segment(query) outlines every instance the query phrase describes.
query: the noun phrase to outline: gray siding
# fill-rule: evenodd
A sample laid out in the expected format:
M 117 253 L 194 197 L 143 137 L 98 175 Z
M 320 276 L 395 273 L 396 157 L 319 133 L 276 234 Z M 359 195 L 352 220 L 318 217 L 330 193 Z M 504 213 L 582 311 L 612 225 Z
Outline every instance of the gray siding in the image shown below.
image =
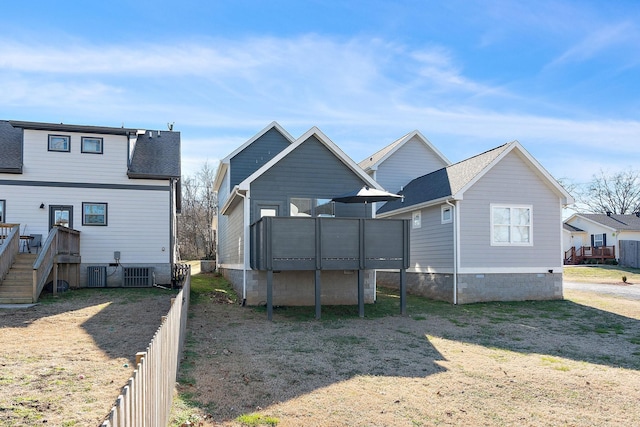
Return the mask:
M 257 220 L 256 205 L 260 203 L 277 203 L 284 207 L 284 212 L 279 212 L 281 216 L 289 215 L 289 197 L 324 198 L 329 199 L 361 187 L 364 183 L 360 177 L 343 163 L 316 138 L 312 136 L 253 182 L 251 186 L 251 201 L 252 205 L 251 222 Z M 362 217 L 364 213 L 364 205 L 336 203 L 336 216 L 355 216 Z
M 231 188 L 244 180 L 277 155 L 277 154 L 290 145 L 289 141 L 276 129 L 272 128 L 230 160 L 230 180 Z
M 460 202 L 461 268 L 504 268 L 562 266 L 561 253 L 561 211 L 559 198 L 535 173 L 518 154 L 512 152 L 496 165 L 464 194 L 464 200 Z M 515 204 L 532 205 L 533 246 L 491 246 L 490 205 L 492 204 Z
M 388 191 L 396 193 L 401 190 L 400 188 L 416 178 L 442 168 L 447 165 L 430 149 L 414 137 L 406 143 L 380 165 L 376 174 L 376 180 Z
M 428 269 L 451 272 L 453 271 L 453 223 L 441 224 L 441 215 L 440 206 L 435 206 L 421 210 L 421 227 L 416 229 L 410 227 L 410 269 L 420 269 L 420 271 Z M 389 218 L 398 219 L 412 219 L 412 212 L 398 215 Z
M 221 216 L 220 220 L 225 222 L 220 226 L 219 235 L 220 254 L 218 254 L 220 264 L 242 264 L 244 261 L 244 240 L 243 225 L 243 201 L 241 201 L 225 216 Z

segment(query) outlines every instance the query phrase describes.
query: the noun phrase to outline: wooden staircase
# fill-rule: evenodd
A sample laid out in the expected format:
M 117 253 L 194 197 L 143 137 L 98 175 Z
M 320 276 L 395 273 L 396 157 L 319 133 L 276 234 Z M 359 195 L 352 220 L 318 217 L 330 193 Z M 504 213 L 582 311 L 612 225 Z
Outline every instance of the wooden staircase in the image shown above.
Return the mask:
M 0 304 L 24 304 L 33 302 L 33 265 L 37 256 L 36 254 L 23 253 L 19 253 L 16 258 L 12 266 L 4 280 L 0 284 Z

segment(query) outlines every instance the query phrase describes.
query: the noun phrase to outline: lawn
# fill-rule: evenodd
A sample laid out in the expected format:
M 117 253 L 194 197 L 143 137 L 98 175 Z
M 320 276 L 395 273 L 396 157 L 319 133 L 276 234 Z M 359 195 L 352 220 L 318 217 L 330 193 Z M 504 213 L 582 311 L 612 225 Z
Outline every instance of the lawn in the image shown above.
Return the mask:
M 581 265 L 577 266 L 564 266 L 563 280 L 581 282 L 604 283 L 623 283 L 623 276 L 627 278 L 626 282 L 630 284 L 640 284 L 640 269 L 629 268 L 625 267 L 606 265 Z
M 273 322 L 267 322 L 264 308 L 241 307 L 224 279 L 211 275 L 194 276 L 186 356 L 180 373 L 173 425 L 230 426 L 314 426 L 553 425 L 589 426 L 640 425 L 640 302 L 574 291 L 565 291 L 566 301 L 552 301 L 472 304 L 459 306 L 408 296 L 406 316 L 399 316 L 399 298 L 395 291 L 379 288 L 377 304 L 366 305 L 364 319 L 359 318 L 357 306 L 322 307 L 322 321 L 314 320 L 314 307 L 276 308 Z

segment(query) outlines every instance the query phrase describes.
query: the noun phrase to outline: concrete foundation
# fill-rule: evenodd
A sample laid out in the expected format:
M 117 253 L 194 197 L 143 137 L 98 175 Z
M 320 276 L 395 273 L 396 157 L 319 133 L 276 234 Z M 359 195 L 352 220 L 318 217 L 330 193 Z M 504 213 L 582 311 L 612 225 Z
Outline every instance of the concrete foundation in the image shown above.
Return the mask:
M 499 274 L 459 274 L 457 278 L 458 298 L 458 303 L 463 304 L 479 302 L 496 301 L 550 300 L 563 298 L 562 273 L 501 273 Z M 453 274 L 425 273 L 407 273 L 407 292 L 410 294 L 453 303 Z M 378 285 L 395 288 L 399 288 L 399 273 L 378 271 L 377 276 Z
M 273 306 L 310 306 L 315 305 L 315 271 L 283 271 L 273 273 Z M 350 270 L 346 271 L 325 270 L 320 272 L 321 290 L 321 305 L 358 305 L 358 272 Z M 238 295 L 245 298 L 246 305 L 266 305 L 267 281 L 267 271 L 246 270 L 246 295 L 243 296 L 243 270 L 220 268 L 220 272 L 233 286 Z M 373 303 L 375 287 L 373 270 L 364 270 L 364 303 Z

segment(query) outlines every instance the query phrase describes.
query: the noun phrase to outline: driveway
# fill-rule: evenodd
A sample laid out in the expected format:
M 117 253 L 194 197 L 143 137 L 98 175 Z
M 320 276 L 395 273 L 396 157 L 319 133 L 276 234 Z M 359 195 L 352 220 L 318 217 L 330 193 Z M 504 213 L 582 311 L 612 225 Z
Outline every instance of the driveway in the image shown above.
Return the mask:
M 605 284 L 593 283 L 588 283 L 564 281 L 563 285 L 565 289 L 584 291 L 613 295 L 629 299 L 640 300 L 640 284 L 630 285 Z

